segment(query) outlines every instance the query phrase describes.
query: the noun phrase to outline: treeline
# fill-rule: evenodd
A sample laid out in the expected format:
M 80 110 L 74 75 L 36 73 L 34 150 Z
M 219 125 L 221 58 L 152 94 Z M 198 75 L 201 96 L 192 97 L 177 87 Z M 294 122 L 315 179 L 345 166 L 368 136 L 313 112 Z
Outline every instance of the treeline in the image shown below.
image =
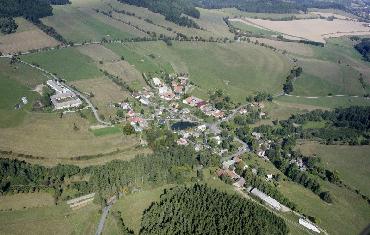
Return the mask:
M 52 9 L 51 5 L 47 2 L 42 0 L 10 0 L 12 1 L 6 0 L 0 0 L 0 16 L 5 17 L 17 17 L 21 16 L 32 21 L 40 19 L 40 18 L 52 15 Z
M 292 92 L 293 92 L 294 88 L 293 85 L 293 81 L 300 76 L 303 70 L 302 71 L 302 67 L 297 67 L 293 69 L 292 69 L 286 79 L 285 83 L 283 85 L 283 89 L 284 93 L 288 94 Z
M 288 234 L 289 230 L 283 219 L 275 215 L 271 212 L 259 205 L 249 200 L 245 200 L 236 195 L 232 195 L 212 189 L 206 186 L 196 184 L 192 187 L 186 188 L 175 188 L 167 190 L 161 197 L 160 202 L 152 204 L 144 213 L 141 224 L 140 234 Z
M 150 0 L 118 0 L 121 2 L 141 7 L 145 7 L 154 12 L 164 15 L 166 20 L 173 22 L 181 26 L 196 28 L 200 29 L 200 26 L 193 20 L 186 16 L 190 16 L 194 18 L 200 18 L 200 13 L 194 6 L 191 1 L 177 0 L 158 0 L 154 1 Z
M 359 43 L 354 46 L 357 51 L 363 56 L 364 60 L 369 61 L 370 63 L 370 38 L 363 38 Z
M 70 4 L 72 3 L 68 0 L 46 0 L 52 5 L 63 5 Z
M 341 3 L 329 1 L 311 0 L 295 0 L 291 1 L 275 0 L 193 0 L 197 6 L 205 8 L 217 8 L 215 9 L 223 8 L 227 8 L 234 7 L 242 11 L 262 13 L 296 13 L 300 11 L 307 12 L 307 8 L 326 8 L 345 9 L 346 5 L 345 3 Z

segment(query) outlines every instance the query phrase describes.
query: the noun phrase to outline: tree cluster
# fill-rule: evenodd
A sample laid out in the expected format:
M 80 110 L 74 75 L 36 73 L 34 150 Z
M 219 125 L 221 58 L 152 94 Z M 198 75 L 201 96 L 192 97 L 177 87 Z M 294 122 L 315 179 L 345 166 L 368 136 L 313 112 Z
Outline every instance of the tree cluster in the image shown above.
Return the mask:
M 4 34 L 9 34 L 15 32 L 18 27 L 18 26 L 13 18 L 9 17 L 1 17 L 0 20 L 0 31 Z
M 354 46 L 357 51 L 363 56 L 364 60 L 369 61 L 370 63 L 370 38 L 363 38 L 359 43 Z
M 288 234 L 289 230 L 283 219 L 275 215 L 271 212 L 259 205 L 249 200 L 245 200 L 238 196 L 229 194 L 212 189 L 206 186 L 196 184 L 192 187 L 186 188 L 179 187 L 167 190 L 161 197 L 160 202 L 152 204 L 144 213 L 142 220 L 140 234 Z

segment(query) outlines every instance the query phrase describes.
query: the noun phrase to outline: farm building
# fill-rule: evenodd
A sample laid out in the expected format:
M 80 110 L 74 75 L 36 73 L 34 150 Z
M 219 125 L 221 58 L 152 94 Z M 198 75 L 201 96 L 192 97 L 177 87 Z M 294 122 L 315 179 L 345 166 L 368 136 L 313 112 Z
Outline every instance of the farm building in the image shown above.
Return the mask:
M 58 110 L 68 108 L 73 108 L 78 107 L 83 104 L 82 103 L 82 102 L 75 93 L 66 87 L 61 83 L 58 81 L 52 80 L 48 80 L 47 83 L 48 86 L 55 91 L 56 94 L 50 97 L 51 101 L 57 111 Z

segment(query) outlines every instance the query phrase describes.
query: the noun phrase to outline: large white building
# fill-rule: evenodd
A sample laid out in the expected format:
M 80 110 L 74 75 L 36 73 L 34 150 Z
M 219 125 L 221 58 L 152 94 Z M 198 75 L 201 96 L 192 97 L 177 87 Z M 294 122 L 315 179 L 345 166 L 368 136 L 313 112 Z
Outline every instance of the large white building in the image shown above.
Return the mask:
M 56 94 L 50 97 L 51 101 L 54 106 L 56 110 L 79 107 L 82 103 L 81 99 L 72 91 L 66 87 L 58 81 L 52 80 L 48 80 L 47 83 L 48 86 L 55 91 Z

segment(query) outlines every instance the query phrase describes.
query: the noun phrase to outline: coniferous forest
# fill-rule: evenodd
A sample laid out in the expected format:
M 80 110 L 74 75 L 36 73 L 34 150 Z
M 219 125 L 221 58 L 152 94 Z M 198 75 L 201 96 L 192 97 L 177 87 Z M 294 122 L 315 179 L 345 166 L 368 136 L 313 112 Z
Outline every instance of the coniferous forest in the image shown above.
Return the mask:
M 192 187 L 186 188 L 174 188 L 166 191 L 161 197 L 160 202 L 152 204 L 150 208 L 145 211 L 142 220 L 141 234 L 244 234 L 288 234 L 288 229 L 283 219 L 278 217 L 263 207 L 249 200 L 244 200 L 237 196 L 221 192 L 203 185 L 196 184 Z

